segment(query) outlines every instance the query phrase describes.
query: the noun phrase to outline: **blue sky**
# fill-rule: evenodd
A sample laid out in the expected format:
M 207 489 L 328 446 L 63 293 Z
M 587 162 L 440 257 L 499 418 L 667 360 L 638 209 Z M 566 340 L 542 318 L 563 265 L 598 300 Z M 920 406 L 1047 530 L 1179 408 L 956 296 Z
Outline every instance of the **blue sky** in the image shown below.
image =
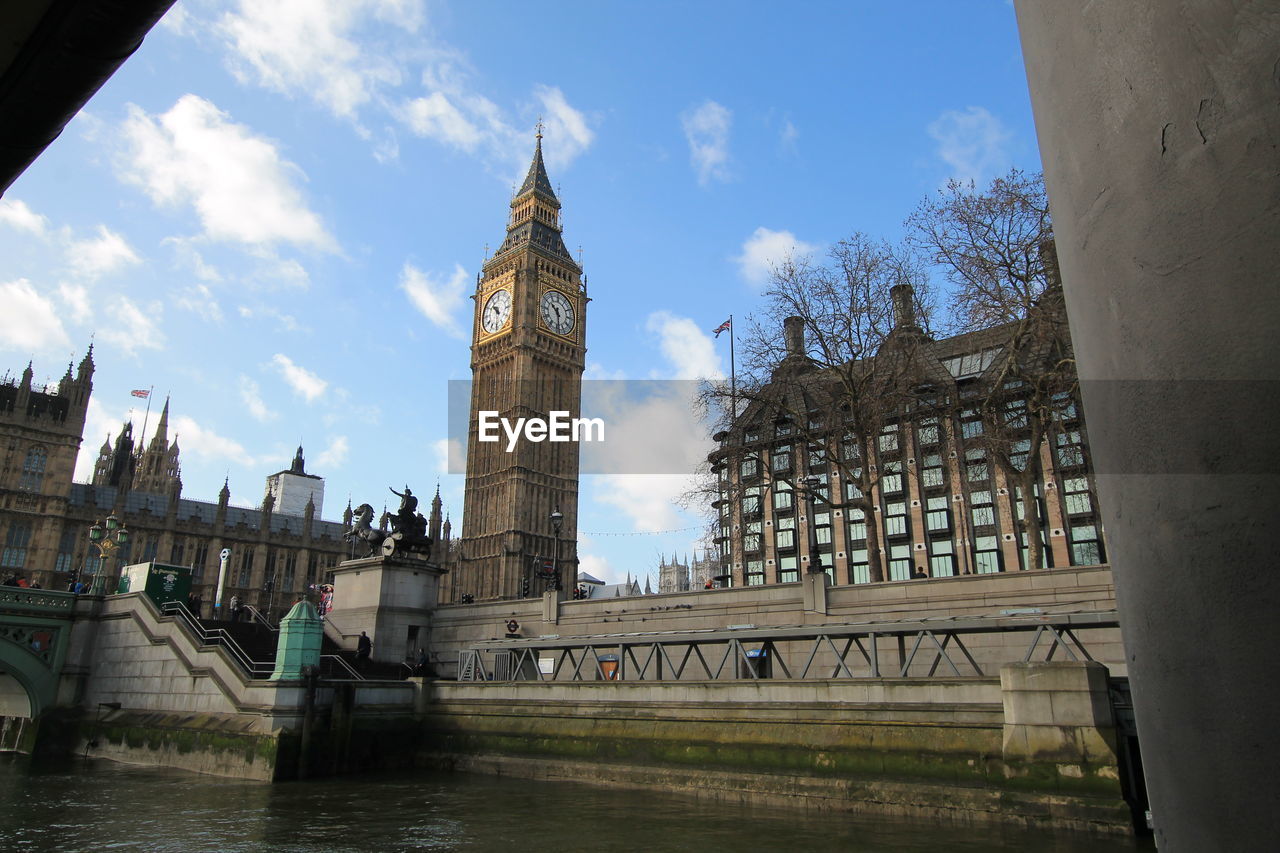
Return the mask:
M 919 199 L 953 176 L 985 181 L 1012 166 L 1040 169 L 1013 10 L 1004 0 L 929 2 L 445 2 L 410 0 L 181 1 L 0 203 L 0 368 L 18 372 L 34 358 L 37 381 L 57 379 L 94 337 L 98 375 L 78 476 L 86 479 L 99 444 L 131 413 L 133 387 L 172 395 L 171 429 L 180 435 L 185 496 L 210 501 L 228 476 L 234 504 L 258 505 L 266 475 L 286 466 L 301 440 L 311 471 L 327 478 L 324 517 L 338 518 L 349 497 L 379 505 L 406 482 L 425 494 L 439 481 L 456 529 L 462 513 L 462 476 L 445 474 L 446 381 L 469 378 L 470 290 L 488 247 L 502 242 L 511 190 L 528 166 L 538 116 L 546 122 L 544 152 L 564 206 L 565 242 L 582 256 L 591 297 L 588 318 L 588 378 L 693 378 L 728 372 L 727 339 L 709 333 L 728 316 L 755 311 L 771 259 L 822 248 L 856 230 L 893 239 Z M 580 504 L 583 568 L 609 580 L 654 572 L 658 554 L 693 550 L 701 520 L 670 503 L 684 488 L 682 476 L 584 476 Z

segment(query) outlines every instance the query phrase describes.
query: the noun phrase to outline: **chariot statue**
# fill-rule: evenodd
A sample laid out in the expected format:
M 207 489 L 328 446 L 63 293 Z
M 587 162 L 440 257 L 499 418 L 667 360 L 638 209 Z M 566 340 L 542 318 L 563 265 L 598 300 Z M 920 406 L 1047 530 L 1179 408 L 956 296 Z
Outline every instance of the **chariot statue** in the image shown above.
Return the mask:
M 428 525 L 426 519 L 416 511 L 418 500 L 407 485 L 402 493 L 390 488 L 391 492 L 401 498 L 399 510 L 389 518 L 390 529 L 375 528 L 373 524 L 374 510 L 370 504 L 364 502 L 354 512 L 351 526 L 343 538 L 352 543 L 362 543 L 367 551 L 361 557 L 369 557 L 378 552 L 387 557 L 395 555 L 424 559 L 429 557 L 433 542 L 427 534 Z

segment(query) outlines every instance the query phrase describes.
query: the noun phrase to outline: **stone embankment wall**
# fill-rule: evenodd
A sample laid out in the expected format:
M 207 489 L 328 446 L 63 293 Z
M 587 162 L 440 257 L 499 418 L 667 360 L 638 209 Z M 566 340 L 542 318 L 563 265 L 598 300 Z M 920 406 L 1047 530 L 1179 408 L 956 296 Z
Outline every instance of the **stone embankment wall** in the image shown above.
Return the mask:
M 40 725 L 45 749 L 136 763 L 175 767 L 209 774 L 267 780 L 297 775 L 300 763 L 314 774 L 395 763 L 405 731 L 412 728 L 413 688 L 405 682 L 367 682 L 343 687 L 321 686 L 314 693 L 311 730 L 304 735 L 307 686 L 302 680 L 252 680 L 221 647 L 199 645 L 189 628 L 175 618 L 162 615 L 146 595 L 107 596 L 97 617 L 76 623 L 61 693 L 75 698 Z
M 1009 665 L 998 678 L 700 682 L 426 682 L 421 692 L 422 763 L 429 766 L 686 793 L 707 799 L 961 822 L 992 822 L 1116 833 L 1131 832 L 1131 816 L 1122 794 L 1104 666 L 1092 663 L 1053 663 Z

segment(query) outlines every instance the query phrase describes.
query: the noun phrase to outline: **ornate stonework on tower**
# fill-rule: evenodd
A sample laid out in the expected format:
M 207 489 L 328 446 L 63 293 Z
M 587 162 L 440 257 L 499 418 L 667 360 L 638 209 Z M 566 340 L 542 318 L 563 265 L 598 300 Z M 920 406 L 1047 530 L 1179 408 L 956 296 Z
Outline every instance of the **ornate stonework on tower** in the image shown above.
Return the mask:
M 506 238 L 477 280 L 471 366 L 472 379 L 461 560 L 447 584 L 446 599 L 457 601 L 463 593 L 482 599 L 518 597 L 522 579 L 531 577 L 531 593 L 540 593 L 547 583 L 532 577 L 534 559 L 554 557 L 555 536 L 550 517 L 557 508 L 563 516 L 559 539 L 561 588 L 570 589 L 577 572 L 576 533 L 579 460 L 576 442 L 521 442 L 509 453 L 504 442 L 478 442 L 477 411 L 494 411 L 514 424 L 516 418 L 547 418 L 553 410 L 580 416 L 581 379 L 585 364 L 585 310 L 588 300 L 580 269 L 564 245 L 559 218 L 561 207 L 545 170 L 540 132 L 527 178 L 513 199 Z

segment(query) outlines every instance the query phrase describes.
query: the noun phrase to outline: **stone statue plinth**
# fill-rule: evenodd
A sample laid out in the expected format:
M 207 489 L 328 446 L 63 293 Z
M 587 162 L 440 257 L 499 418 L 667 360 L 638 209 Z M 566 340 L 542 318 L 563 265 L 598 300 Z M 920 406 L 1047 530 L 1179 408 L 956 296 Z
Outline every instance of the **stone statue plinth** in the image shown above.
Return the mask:
M 334 586 L 333 608 L 325 617 L 330 626 L 328 633 L 345 648 L 354 649 L 360 632 L 366 631 L 373 642 L 372 659 L 379 662 L 415 661 L 418 647 L 426 647 L 428 616 L 437 606 L 439 579 L 445 570 L 429 561 L 376 556 L 342 562 L 333 570 Z

